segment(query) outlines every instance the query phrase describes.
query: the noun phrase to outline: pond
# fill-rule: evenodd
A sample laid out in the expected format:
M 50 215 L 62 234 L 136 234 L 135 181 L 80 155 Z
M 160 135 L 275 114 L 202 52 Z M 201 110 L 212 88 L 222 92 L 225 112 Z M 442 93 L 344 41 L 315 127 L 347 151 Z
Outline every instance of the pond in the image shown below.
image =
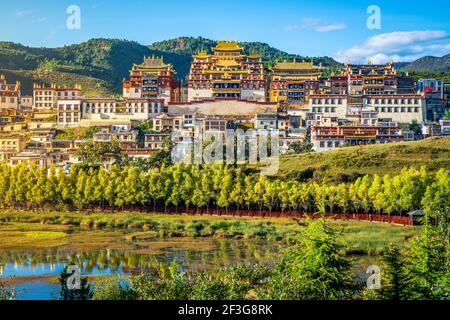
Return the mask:
M 18 300 L 45 300 L 57 298 L 60 288 L 58 277 L 69 263 L 79 266 L 83 276 L 88 276 L 90 281 L 95 281 L 98 277 L 117 276 L 126 276 L 148 270 L 160 263 L 169 264 L 175 261 L 186 271 L 214 270 L 229 265 L 244 262 L 272 265 L 288 245 L 283 242 L 260 240 L 215 238 L 199 237 L 164 238 L 156 237 L 153 231 L 105 229 L 97 230 L 77 228 L 61 225 L 47 225 L 24 223 L 3 223 L 0 235 L 0 282 L 15 288 Z M 354 257 L 354 271 L 363 282 L 367 277 L 366 270 L 369 265 L 376 264 L 376 258 L 362 255 Z
M 68 263 L 73 263 L 80 267 L 83 276 L 95 277 L 108 276 L 124 276 L 143 271 L 159 263 L 169 264 L 176 260 L 184 270 L 200 271 L 205 269 L 212 270 L 240 262 L 272 264 L 283 249 L 282 244 L 265 241 L 223 240 L 207 240 L 207 246 L 204 239 L 190 239 L 188 248 L 181 243 L 165 240 L 154 240 L 154 247 L 159 250 L 132 250 L 112 249 L 81 251 L 52 250 L 48 251 L 10 251 L 0 252 L 0 280 L 15 288 L 18 300 L 47 300 L 56 298 L 60 288 L 57 279 Z

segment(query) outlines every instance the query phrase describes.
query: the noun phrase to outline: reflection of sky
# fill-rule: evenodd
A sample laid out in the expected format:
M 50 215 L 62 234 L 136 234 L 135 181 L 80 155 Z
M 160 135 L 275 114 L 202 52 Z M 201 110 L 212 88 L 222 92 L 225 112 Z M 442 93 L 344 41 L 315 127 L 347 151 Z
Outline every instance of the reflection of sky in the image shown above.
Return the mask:
M 33 277 L 52 276 L 59 277 L 69 261 L 83 264 L 81 270 L 82 275 L 101 276 L 122 275 L 135 267 L 142 268 L 152 265 L 151 261 L 157 261 L 165 264 L 169 264 L 175 261 L 179 264 L 182 272 L 207 269 L 212 270 L 230 264 L 244 261 L 249 263 L 259 261 L 252 254 L 260 250 L 259 256 L 264 257 L 264 253 L 277 252 L 279 248 L 275 245 L 265 242 L 251 242 L 235 241 L 222 243 L 216 242 L 214 248 L 207 251 L 172 247 L 165 248 L 163 253 L 143 255 L 112 250 L 87 253 L 81 253 L 74 255 L 57 252 L 47 254 L 31 253 L 20 254 L 8 253 L 0 255 L 0 281 L 8 277 Z M 18 293 L 17 299 L 24 300 L 48 300 L 56 297 L 60 288 L 59 284 L 51 284 L 40 281 L 22 283 L 15 286 Z M 146 259 L 136 259 L 146 255 Z
M 59 293 L 60 287 L 58 284 L 52 284 L 45 282 L 26 282 L 28 283 L 19 284 L 15 287 L 17 294 L 16 300 L 49 300 L 56 299 Z
M 16 276 L 16 277 L 39 276 L 59 276 L 63 272 L 64 268 L 67 264 L 65 263 L 42 263 L 34 266 L 21 264 L 8 263 L 0 268 L 0 276 L 7 277 L 11 277 Z M 109 267 L 107 267 L 100 269 L 97 267 L 92 267 L 87 273 L 85 268 L 82 268 L 82 275 L 92 275 L 107 276 L 115 274 L 122 274 L 122 268 L 118 268 L 114 273 Z

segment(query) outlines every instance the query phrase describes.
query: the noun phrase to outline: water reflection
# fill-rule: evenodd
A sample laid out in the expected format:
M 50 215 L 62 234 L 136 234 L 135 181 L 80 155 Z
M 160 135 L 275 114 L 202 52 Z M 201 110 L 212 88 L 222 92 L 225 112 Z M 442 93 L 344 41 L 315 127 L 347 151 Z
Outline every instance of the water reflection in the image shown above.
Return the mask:
M 137 250 L 120 250 L 70 251 L 58 250 L 42 252 L 0 252 L 0 281 L 13 277 L 17 280 L 23 277 L 23 281 L 18 281 L 14 286 L 18 293 L 18 299 L 27 300 L 46 300 L 54 298 L 59 290 L 59 284 L 49 283 L 45 277 L 58 277 L 68 263 L 73 263 L 81 268 L 83 275 L 98 276 L 127 275 L 151 270 L 157 267 L 160 263 L 167 264 L 177 261 L 184 271 L 216 270 L 225 266 L 242 262 L 267 264 L 271 266 L 286 247 L 285 244 L 274 242 L 249 240 L 212 240 L 206 251 L 204 247 L 205 239 L 193 240 L 188 249 L 184 246 L 171 242 L 166 245 L 163 240 L 155 241 L 154 246 L 161 249 L 152 253 L 145 253 Z M 354 256 L 354 271 L 363 283 L 367 278 L 366 270 L 367 266 L 376 262 L 374 257 Z
M 7 277 L 14 276 L 18 277 L 59 275 L 67 264 L 72 263 L 80 267 L 84 275 L 108 275 L 127 274 L 140 271 L 154 267 L 160 263 L 169 263 L 176 261 L 186 269 L 194 271 L 206 269 L 213 269 L 240 262 L 259 263 L 271 263 L 281 250 L 280 244 L 263 241 L 214 240 L 211 250 L 190 249 L 173 247 L 167 247 L 156 253 L 142 253 L 134 251 L 114 250 L 81 251 L 75 252 L 60 251 L 34 252 L 6 252 L 0 253 L 0 276 Z

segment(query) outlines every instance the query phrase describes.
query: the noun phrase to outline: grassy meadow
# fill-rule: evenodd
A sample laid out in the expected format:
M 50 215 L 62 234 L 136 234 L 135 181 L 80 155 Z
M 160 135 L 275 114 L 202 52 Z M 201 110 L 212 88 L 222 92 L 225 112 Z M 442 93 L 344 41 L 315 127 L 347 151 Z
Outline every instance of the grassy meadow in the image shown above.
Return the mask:
M 56 248 L 62 248 L 78 250 L 89 250 L 97 248 L 155 250 L 159 246 L 179 245 L 187 247 L 199 245 L 198 240 L 205 240 L 203 244 L 208 250 L 208 240 L 218 239 L 265 240 L 291 245 L 301 236 L 308 222 L 304 219 L 278 218 L 261 218 L 175 215 L 163 214 L 142 214 L 122 212 L 109 214 L 78 212 L 13 212 L 9 210 L 0 212 L 0 250 L 42 250 Z M 409 227 L 361 221 L 338 221 L 330 220 L 329 224 L 339 228 L 343 238 L 349 246 L 349 253 L 360 254 L 380 254 L 390 242 L 404 249 L 408 239 L 418 234 L 421 228 Z
M 351 181 L 359 176 L 368 174 L 389 175 L 396 175 L 402 168 L 409 167 L 419 168 L 425 165 L 429 171 L 436 171 L 441 168 L 445 168 L 450 169 L 450 137 L 434 137 L 420 141 L 352 147 L 343 148 L 333 151 L 318 153 L 311 153 L 295 155 L 289 155 L 281 158 L 280 163 L 280 170 L 278 175 L 282 178 L 288 178 L 305 180 L 311 178 L 317 181 L 327 180 L 341 182 Z

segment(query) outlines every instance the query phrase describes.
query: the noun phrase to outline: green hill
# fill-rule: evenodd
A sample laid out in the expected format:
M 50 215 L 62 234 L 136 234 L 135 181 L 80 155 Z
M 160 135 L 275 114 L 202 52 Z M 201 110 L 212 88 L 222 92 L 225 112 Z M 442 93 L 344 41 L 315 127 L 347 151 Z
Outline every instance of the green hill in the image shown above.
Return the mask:
M 410 76 L 416 81 L 420 79 L 432 79 L 430 78 L 442 80 L 446 83 L 450 83 L 450 72 L 427 71 L 401 71 L 400 74 L 404 74 L 404 75 L 408 74 Z
M 99 95 L 112 90 L 111 94 L 120 94 L 123 77 L 128 77 L 131 66 L 135 63 L 140 63 L 145 55 L 156 55 L 164 57 L 165 62 L 173 64 L 177 72 L 177 77 L 181 80 L 186 79 L 192 60 L 192 55 L 202 49 L 208 50 L 215 45 L 216 41 L 202 38 L 179 38 L 160 42 L 147 46 L 132 41 L 112 39 L 92 39 L 86 42 L 58 48 L 33 48 L 10 42 L 0 42 L 0 70 L 9 70 L 2 72 L 12 74 L 12 80 L 21 78 L 24 83 L 24 94 L 31 95 L 31 86 L 27 84 L 35 81 L 47 83 L 52 80 L 50 72 L 56 72 L 61 78 L 56 77 L 59 83 L 85 83 L 91 95 Z M 261 54 L 269 64 L 276 59 L 292 59 L 294 56 L 273 48 L 266 44 L 257 42 L 241 43 L 247 52 L 255 52 Z M 325 66 L 338 66 L 339 64 L 331 58 L 315 58 L 316 63 L 321 63 Z M 311 59 L 308 57 L 300 57 L 296 58 Z
M 99 84 L 103 88 L 111 90 L 113 94 L 121 92 L 121 83 L 123 78 L 127 76 L 129 70 L 133 63 L 142 61 L 144 55 L 148 55 L 152 52 L 146 47 L 134 42 L 119 40 L 93 39 L 83 43 L 59 48 L 32 48 L 9 42 L 0 42 L 0 69 L 15 70 L 15 74 L 20 75 L 30 81 L 49 82 L 49 72 L 57 72 L 65 74 L 62 79 L 56 78 L 60 84 L 71 83 L 82 80 L 87 86 L 92 82 Z M 24 94 L 30 94 L 30 87 L 26 85 Z M 93 88 L 82 86 L 84 88 L 95 92 L 95 87 Z M 100 89 L 97 93 L 101 94 L 104 90 Z
M 412 167 L 419 168 L 424 165 L 430 170 L 434 171 L 442 168 L 446 168 L 450 170 L 450 137 L 435 137 L 420 141 L 343 148 L 333 151 L 286 156 L 281 158 L 280 169 L 279 176 L 297 179 L 303 181 L 311 179 L 319 181 L 325 179 L 336 182 L 342 182 L 351 181 L 364 174 L 377 174 L 381 175 L 390 174 L 397 174 L 404 167 Z
M 449 54 L 442 57 L 426 56 L 404 66 L 403 67 L 404 70 L 413 71 L 422 71 L 445 72 L 450 72 L 450 54 Z
M 149 46 L 151 49 L 166 52 L 179 54 L 185 56 L 191 61 L 192 60 L 191 56 L 201 50 L 204 50 L 210 53 L 212 52 L 211 48 L 216 46 L 216 40 L 213 40 L 200 37 L 195 38 L 193 37 L 180 37 L 178 38 L 157 42 Z M 246 54 L 257 53 L 261 55 L 263 60 L 268 63 L 272 63 L 276 60 L 282 60 L 286 59 L 291 60 L 295 58 L 299 60 L 303 59 L 308 60 L 314 59 L 317 64 L 322 63 L 323 66 L 330 67 L 342 66 L 333 59 L 329 57 L 314 57 L 295 55 L 287 53 L 272 47 L 266 43 L 256 42 L 239 42 L 242 47 L 243 47 Z
M 164 57 L 165 62 L 173 64 L 177 72 L 177 77 L 182 81 L 186 80 L 192 60 L 192 55 L 201 50 L 211 52 L 211 48 L 215 46 L 216 40 L 199 37 L 181 37 L 173 39 L 157 42 L 147 46 L 132 41 L 113 39 L 92 39 L 82 43 L 56 48 L 34 48 L 11 42 L 0 42 L 0 70 L 7 70 L 12 75 L 12 80 L 21 78 L 24 84 L 24 95 L 31 95 L 31 86 L 27 83 L 38 82 L 48 83 L 53 79 L 62 84 L 81 83 L 89 91 L 89 95 L 121 94 L 122 79 L 128 77 L 131 66 L 142 61 L 144 56 L 156 55 Z M 277 60 L 293 59 L 304 60 L 314 59 L 315 63 L 324 65 L 324 75 L 329 75 L 343 65 L 328 57 L 311 57 L 290 54 L 272 47 L 266 43 L 256 42 L 241 42 L 246 54 L 257 53 L 261 55 L 267 68 Z M 441 58 L 426 57 L 407 65 L 402 65 L 402 70 L 430 70 L 434 72 L 414 71 L 411 75 L 415 78 L 430 76 L 447 79 L 450 73 L 438 73 L 440 67 L 448 65 L 449 55 Z M 57 72 L 58 77 L 51 76 L 50 72 Z
M 0 74 L 5 74 L 9 82 L 21 81 L 22 95 L 31 95 L 32 93 L 33 83 L 44 83 L 48 84 L 53 83 L 57 83 L 63 85 L 73 86 L 78 83 L 82 86 L 84 95 L 88 97 L 105 96 L 110 96 L 114 95 L 115 89 L 106 81 L 77 74 L 57 71 L 49 72 L 43 72 L 28 70 L 10 70 L 0 69 Z

